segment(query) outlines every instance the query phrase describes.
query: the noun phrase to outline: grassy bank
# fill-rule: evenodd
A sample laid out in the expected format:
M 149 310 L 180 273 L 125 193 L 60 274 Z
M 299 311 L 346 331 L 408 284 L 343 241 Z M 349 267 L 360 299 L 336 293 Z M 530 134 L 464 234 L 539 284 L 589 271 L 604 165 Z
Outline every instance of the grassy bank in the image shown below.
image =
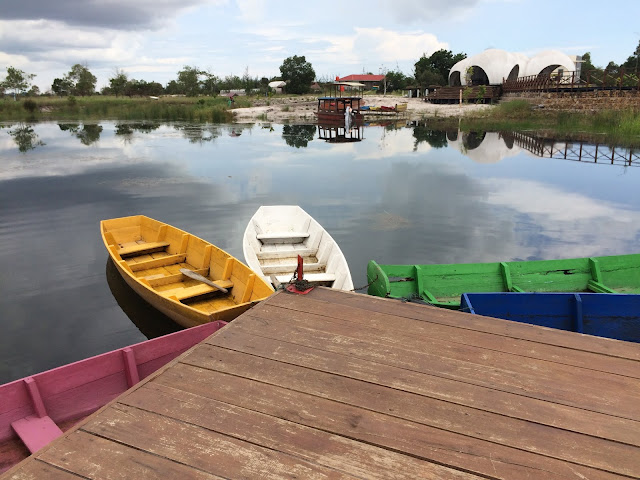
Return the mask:
M 37 97 L 15 101 L 8 99 L 0 101 L 0 121 L 88 120 L 143 120 L 209 122 L 220 123 L 232 121 L 233 115 L 228 109 L 228 99 L 224 97 L 211 97 L 197 98 L 185 97 L 137 98 L 102 96 L 93 96 L 89 97 Z M 236 98 L 234 106 L 250 106 L 250 100 L 246 98 Z
M 436 123 L 450 126 L 459 124 L 460 129 L 466 131 L 517 131 L 532 130 L 545 133 L 558 138 L 565 138 L 578 136 L 599 136 L 604 138 L 606 143 L 640 146 L 640 109 L 632 110 L 603 110 L 596 112 L 583 112 L 547 111 L 534 108 L 527 102 L 520 99 L 501 103 L 494 108 L 482 113 L 470 114 L 459 120 L 443 119 L 437 119 Z M 434 125 L 430 118 L 429 123 Z

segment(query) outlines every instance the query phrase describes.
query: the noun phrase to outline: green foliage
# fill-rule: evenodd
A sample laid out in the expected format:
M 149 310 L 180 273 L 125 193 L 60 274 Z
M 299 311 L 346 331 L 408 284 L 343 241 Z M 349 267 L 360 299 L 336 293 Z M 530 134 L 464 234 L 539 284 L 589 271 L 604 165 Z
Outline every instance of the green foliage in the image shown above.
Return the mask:
M 23 108 L 29 112 L 32 113 L 36 111 L 38 107 L 36 102 L 34 100 L 28 99 L 23 102 Z
M 95 86 L 98 79 L 91 73 L 86 65 L 75 64 L 70 71 L 65 77 L 65 79 L 70 86 L 70 90 L 73 95 L 87 96 L 92 95 L 95 91 Z
M 413 136 L 415 139 L 413 151 L 416 151 L 419 144 L 425 142 L 433 148 L 443 148 L 448 146 L 446 132 L 442 130 L 434 130 L 425 126 L 416 126 L 413 130 Z
M 423 55 L 414 65 L 414 74 L 416 82 L 422 86 L 426 87 L 432 85 L 447 85 L 449 72 L 452 66 L 466 57 L 465 53 L 454 54 L 449 50 L 442 49 L 435 52 L 430 56 Z
M 177 83 L 182 93 L 188 96 L 197 96 L 200 92 L 200 82 L 199 77 L 202 72 L 195 67 L 185 66 L 178 73 Z
M 280 70 L 283 80 L 287 82 L 286 90 L 288 93 L 303 94 L 309 92 L 311 84 L 315 78 L 315 72 L 310 62 L 307 62 L 305 56 L 298 56 L 294 55 L 293 57 L 288 57 L 280 67 Z
M 34 149 L 39 146 L 45 145 L 38 137 L 31 125 L 25 124 L 20 124 L 15 128 L 7 132 L 18 146 L 18 148 L 21 153 L 25 153 L 30 150 Z
M 116 95 L 116 97 L 124 94 L 127 86 L 128 80 L 127 74 L 121 70 L 116 70 L 115 76 L 109 79 L 110 89 L 112 94 Z
M 532 108 L 530 103 L 525 100 L 511 100 L 513 101 L 501 102 L 494 111 L 495 111 L 497 115 L 510 118 L 525 118 L 530 116 L 532 112 Z
M 10 66 L 7 69 L 7 74 L 4 80 L 0 84 L 3 89 L 12 90 L 15 98 L 15 96 L 24 92 L 29 88 L 31 81 L 36 75 L 34 74 L 27 74 L 23 71 Z
M 407 78 L 402 72 L 398 70 L 399 71 L 391 71 L 386 74 L 386 88 L 389 93 L 395 90 L 403 90 L 407 85 Z
M 286 144 L 292 147 L 299 148 L 307 147 L 309 141 L 313 140 L 315 135 L 316 129 L 314 125 L 284 125 L 282 137 L 284 138 Z
M 481 85 L 478 87 L 477 98 L 477 103 L 484 103 L 484 98 L 486 94 L 486 87 L 485 85 Z
M 55 94 L 59 96 L 69 95 L 73 86 L 70 81 L 66 78 L 55 78 L 52 85 L 52 89 Z

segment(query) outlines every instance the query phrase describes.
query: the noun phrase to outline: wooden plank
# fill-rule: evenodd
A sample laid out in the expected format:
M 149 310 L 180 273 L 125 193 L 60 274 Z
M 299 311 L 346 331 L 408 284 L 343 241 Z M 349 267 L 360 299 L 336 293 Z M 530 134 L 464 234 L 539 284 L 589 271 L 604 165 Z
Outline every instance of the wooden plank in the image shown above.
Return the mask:
M 167 266 L 177 264 L 184 262 L 186 258 L 186 254 L 182 254 L 178 255 L 169 255 L 158 258 L 154 258 L 142 261 L 134 261 L 138 258 L 132 259 L 128 262 L 130 267 L 133 272 L 139 272 L 145 270 Z
M 102 415 L 84 425 L 83 430 L 113 441 L 172 461 L 178 464 L 189 464 L 193 470 L 202 471 L 225 478 L 293 478 L 316 479 L 350 479 L 355 477 L 293 457 L 194 425 L 126 405 L 117 404 L 104 411 Z M 161 435 L 160 432 L 171 432 L 171 435 Z
M 146 242 L 138 244 L 122 247 L 118 249 L 118 253 L 122 258 L 139 255 L 146 254 L 163 250 L 171 244 L 168 242 Z
M 395 451 L 403 452 L 410 456 L 497 479 L 546 479 L 569 478 L 576 480 L 612 479 L 617 477 L 609 473 L 565 462 L 483 440 L 479 440 L 393 416 L 398 410 L 393 404 L 387 403 L 384 414 L 331 400 L 321 397 L 237 376 L 188 365 L 181 362 L 158 378 L 154 383 L 168 386 L 317 429 Z
M 369 445 L 350 439 L 257 412 L 155 383 L 146 385 L 120 401 L 122 403 L 197 426 L 274 450 L 349 474 L 371 479 L 418 478 L 431 477 L 449 479 L 478 478 L 473 475 L 457 471 L 392 451 Z
M 478 386 L 433 375 L 421 373 L 409 368 L 399 368 L 372 360 L 373 356 L 361 352 L 362 346 L 351 347 L 346 355 L 342 348 L 334 348 L 340 343 L 326 340 L 320 336 L 293 328 L 282 330 L 270 328 L 256 329 L 254 323 L 242 320 L 234 323 L 234 327 L 206 340 L 209 345 L 220 346 L 263 357 L 377 384 L 484 411 L 624 443 L 640 447 L 640 422 L 630 420 L 545 401 L 496 389 Z M 264 326 L 264 318 L 259 315 L 257 322 Z
M 47 416 L 39 417 L 36 415 L 32 415 L 11 423 L 12 427 L 23 442 L 32 453 L 37 451 L 55 439 L 62 435 L 61 429 L 55 424 L 51 418 Z
M 38 460 L 32 460 L 25 463 L 15 470 L 10 474 L 7 474 L 7 479 L 16 480 L 40 480 L 44 479 L 49 480 L 76 480 L 83 477 L 78 476 L 74 474 L 60 469 L 45 463 Z
M 306 296 L 308 300 L 314 300 L 320 302 L 314 306 L 327 315 L 337 318 L 344 318 L 351 312 L 350 308 L 367 311 L 367 321 L 385 323 L 389 326 L 389 316 L 393 316 L 392 325 L 400 330 L 406 325 L 414 325 L 410 328 L 421 329 L 413 320 L 455 328 L 455 334 L 464 334 L 468 332 L 480 332 L 504 337 L 498 348 L 524 355 L 531 355 L 535 358 L 547 358 L 559 361 L 583 358 L 585 362 L 579 365 L 587 365 L 613 373 L 640 378 L 640 345 L 598 337 L 578 335 L 572 333 L 504 320 L 496 319 L 489 320 L 485 317 L 450 311 L 445 309 L 401 302 L 397 300 L 335 291 L 322 288 L 318 288 Z M 282 296 L 274 297 L 270 305 L 290 305 L 288 300 Z M 444 335 L 454 342 L 458 337 L 452 337 L 454 330 L 444 329 Z M 309 311 L 309 306 L 301 304 L 294 308 Z M 430 334 L 436 334 L 439 330 L 429 325 Z M 618 367 L 625 366 L 621 372 L 617 367 L 610 371 L 607 365 Z M 479 335 L 473 337 L 474 342 L 482 340 L 483 336 Z M 611 361 L 602 355 L 614 357 Z M 517 340 L 522 340 L 535 343 L 529 344 Z M 491 340 L 495 344 L 495 337 L 490 336 Z M 580 356 L 580 352 L 586 352 L 585 356 Z M 553 347 L 562 347 L 561 351 Z M 620 358 L 629 360 L 620 362 Z M 562 352 L 562 356 L 558 356 L 558 352 Z
M 297 391 L 326 398 L 346 404 L 384 413 L 389 412 L 389 405 L 393 405 L 394 414 L 404 419 L 446 430 L 480 440 L 486 440 L 505 446 L 509 446 L 570 462 L 629 476 L 640 475 L 640 457 L 634 447 L 518 420 L 435 400 L 422 396 L 352 379 L 245 354 L 223 348 L 201 345 L 182 360 L 187 363 L 216 370 Z
M 221 478 L 207 472 L 195 469 L 160 456 L 141 451 L 82 431 L 75 431 L 73 435 L 65 436 L 44 449 L 38 456 L 39 460 L 48 464 L 53 467 L 57 467 L 85 478 L 105 480 L 112 480 L 127 478 L 135 479 L 146 478 L 170 478 L 190 480 L 209 480 Z M 34 466 L 32 462 L 28 462 L 19 469 L 28 474 Z
M 537 359 L 526 359 L 516 354 L 507 354 L 497 351 L 495 347 L 482 348 L 459 342 L 465 331 L 450 333 L 452 340 L 431 340 L 428 322 L 421 325 L 425 330 L 421 332 L 387 328 L 394 320 L 389 318 L 383 327 L 358 328 L 349 322 L 334 322 L 331 318 L 305 313 L 306 317 L 298 311 L 290 310 L 273 314 L 267 313 L 268 323 L 278 330 L 288 325 L 306 321 L 313 326 L 313 341 L 319 340 L 324 334 L 329 342 L 353 349 L 360 345 L 366 347 L 369 358 L 387 363 L 391 360 L 397 365 L 425 373 L 435 373 L 441 376 L 481 386 L 497 388 L 514 393 L 603 413 L 640 420 L 640 410 L 636 407 L 640 393 L 640 382 L 636 379 Z M 269 305 L 261 305 L 250 315 L 258 315 L 260 311 L 275 308 Z M 352 321 L 358 316 L 357 311 L 346 311 Z M 326 312 L 331 309 L 329 305 L 320 304 L 317 308 Z M 359 317 L 372 319 L 369 312 L 361 312 Z M 609 390 L 618 392 L 614 399 L 607 395 Z M 375 341 L 369 340 L 375 335 Z

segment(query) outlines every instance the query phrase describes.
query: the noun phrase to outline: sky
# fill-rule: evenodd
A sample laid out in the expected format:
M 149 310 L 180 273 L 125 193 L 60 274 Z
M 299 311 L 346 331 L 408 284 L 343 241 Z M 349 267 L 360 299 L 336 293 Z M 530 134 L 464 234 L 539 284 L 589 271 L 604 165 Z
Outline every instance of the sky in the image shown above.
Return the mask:
M 168 84 L 184 66 L 196 67 L 222 77 L 229 75 L 272 78 L 280 74 L 279 68 L 285 59 L 293 55 L 304 56 L 312 65 L 320 81 L 341 76 L 399 70 L 406 75 L 413 75 L 415 61 L 442 48 L 471 56 L 489 48 L 497 48 L 530 56 L 545 50 L 559 50 L 569 55 L 580 55 L 589 51 L 594 65 L 604 67 L 610 61 L 622 64 L 633 53 L 640 40 L 640 0 L 619 0 L 613 9 L 608 2 L 587 0 L 572 2 L 559 0 L 365 0 L 311 2 L 307 0 L 0 0 L 0 80 L 5 77 L 7 67 L 11 66 L 37 76 L 32 80 L 43 92 L 49 90 L 54 79 L 63 77 L 77 63 L 86 65 L 97 78 L 97 89 L 104 87 L 117 71 L 123 71 L 131 78 Z

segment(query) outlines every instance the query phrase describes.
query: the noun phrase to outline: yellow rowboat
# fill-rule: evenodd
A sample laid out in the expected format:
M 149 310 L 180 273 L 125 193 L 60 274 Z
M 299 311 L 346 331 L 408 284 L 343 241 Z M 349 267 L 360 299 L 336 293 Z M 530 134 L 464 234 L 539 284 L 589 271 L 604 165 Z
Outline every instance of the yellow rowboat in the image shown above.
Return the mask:
M 100 228 L 103 241 L 116 267 L 128 285 L 147 302 L 182 326 L 190 327 L 217 320 L 230 321 L 260 301 L 265 299 L 273 293 L 272 287 L 244 264 L 223 250 L 187 232 L 145 216 L 140 215 L 100 221 Z

